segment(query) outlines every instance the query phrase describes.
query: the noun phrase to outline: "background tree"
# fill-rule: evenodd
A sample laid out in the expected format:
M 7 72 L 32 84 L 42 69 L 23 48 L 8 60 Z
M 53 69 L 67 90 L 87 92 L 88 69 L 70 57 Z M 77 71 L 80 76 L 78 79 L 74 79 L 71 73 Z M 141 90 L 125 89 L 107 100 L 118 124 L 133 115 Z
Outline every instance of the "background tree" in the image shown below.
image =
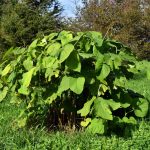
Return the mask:
M 60 30 L 62 28 L 63 24 L 61 20 L 61 13 L 63 9 L 62 8 L 60 4 L 57 0 L 6 0 L 0 2 L 0 12 L 1 10 L 0 17 L 1 21 L 0 28 L 0 51 L 3 51 L 9 47 L 14 46 L 12 47 L 19 46 L 25 46 L 29 44 L 33 39 L 50 33 L 56 31 Z
M 71 21 L 71 25 L 70 29 L 76 31 L 82 31 L 91 30 L 98 31 L 102 32 L 104 36 L 107 36 L 120 41 L 127 45 L 131 47 L 134 53 L 140 58 L 145 59 L 149 59 L 150 61 L 150 1 L 146 0 L 100 0 L 102 1 L 95 0 L 83 1 L 83 7 L 77 10 L 77 15 L 75 19 Z

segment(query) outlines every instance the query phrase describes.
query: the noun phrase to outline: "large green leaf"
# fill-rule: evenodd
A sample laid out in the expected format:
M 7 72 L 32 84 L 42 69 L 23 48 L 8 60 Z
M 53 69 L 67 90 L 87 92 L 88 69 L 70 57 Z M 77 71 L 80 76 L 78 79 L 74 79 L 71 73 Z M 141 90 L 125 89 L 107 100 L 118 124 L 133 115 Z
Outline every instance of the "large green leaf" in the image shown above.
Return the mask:
M 51 55 L 52 56 L 59 56 L 59 54 L 61 50 L 60 47 L 61 49 L 61 44 L 57 42 L 58 43 L 54 43 L 49 46 L 47 50 L 47 54 Z
M 101 54 L 99 54 L 95 65 L 95 70 L 98 71 L 102 68 L 103 63 L 104 59 L 104 56 Z
M 30 45 L 28 49 L 30 50 L 28 51 L 30 51 L 36 48 L 37 46 L 38 39 L 37 39 L 33 41 Z
M 51 68 L 56 60 L 56 58 L 49 56 L 48 57 L 44 57 L 42 61 L 42 64 L 43 68 Z
M 47 68 L 45 74 L 45 78 L 48 78 L 48 81 L 51 81 L 51 78 L 54 74 L 54 70 L 53 72 L 52 68 Z
M 12 71 L 14 72 L 11 72 L 11 73 L 7 79 L 7 82 L 12 82 L 16 76 L 16 72 Z
M 96 116 L 97 117 L 101 117 L 101 118 L 109 120 L 113 120 L 112 112 L 111 111 L 108 103 L 106 99 L 105 101 L 104 99 L 100 97 L 94 100 L 94 112 Z
M 68 68 L 78 72 L 82 71 L 81 70 L 81 64 L 79 56 L 77 52 L 75 51 L 73 51 L 70 55 L 66 61 L 66 65 Z
M 137 117 L 145 117 L 148 111 L 149 105 L 148 101 L 145 99 L 141 98 L 140 97 L 138 102 L 137 100 L 136 108 L 135 106 L 134 112 Z
M 84 86 L 85 78 L 83 77 L 79 77 L 77 78 L 65 76 L 63 77 L 58 90 L 58 93 L 62 93 L 64 91 L 68 90 L 69 88 L 74 92 L 77 94 L 81 94 L 83 90 Z
M 103 134 L 105 131 L 105 125 L 103 120 L 101 119 L 95 118 L 90 122 L 92 123 L 88 126 L 87 131 L 88 131 L 94 134 Z
M 6 96 L 8 91 L 8 87 L 4 87 L 2 91 L 0 91 L 0 103 Z
M 69 88 L 70 77 L 66 76 L 64 76 L 61 81 L 58 91 L 58 93 L 62 93 L 64 91 L 68 90 Z
M 77 36 L 73 37 L 73 39 L 69 42 L 79 41 L 84 34 L 83 32 L 79 32 L 78 31 Z
M 114 65 L 115 69 L 119 69 L 119 67 L 120 67 L 122 62 L 121 58 L 117 55 L 113 55 L 112 53 L 111 57 L 114 62 Z
M 125 84 L 127 81 L 126 77 L 122 77 L 118 78 L 115 78 L 114 85 L 117 86 L 122 87 L 126 87 L 126 84 Z
M 91 46 L 91 40 L 88 39 L 85 41 L 84 48 L 86 51 L 87 52 L 90 50 Z
M 72 44 L 69 44 L 65 45 L 62 49 L 62 51 L 60 55 L 60 59 L 59 59 L 61 63 L 66 60 L 74 49 L 74 46 Z
M 99 47 L 101 47 L 103 43 L 103 38 L 101 33 L 99 32 L 94 31 L 90 31 L 91 36 L 94 43 L 97 43 L 95 44 Z
M 70 77 L 69 84 L 70 89 L 77 94 L 81 94 L 83 90 L 85 81 L 85 78 L 83 77 L 73 78 L 75 77 Z
M 29 71 L 23 74 L 23 76 L 22 83 L 23 87 L 28 87 L 31 81 L 33 73 L 34 73 L 35 69 L 35 67 L 33 68 Z
M 58 33 L 52 33 L 48 36 L 48 40 L 51 41 L 54 37 L 58 36 Z
M 33 68 L 29 71 L 23 74 L 23 79 L 21 81 L 22 85 L 21 86 L 19 90 L 18 88 L 18 92 L 21 94 L 28 95 L 29 93 L 28 87 L 30 84 L 32 77 L 33 74 L 36 68 L 35 66 L 34 68 Z
M 103 65 L 99 76 L 97 76 L 97 79 L 101 81 L 102 81 L 109 75 L 110 71 L 110 67 L 108 65 L 104 64 Z
M 93 100 L 97 98 L 94 96 L 93 98 L 85 103 L 82 109 L 81 109 L 76 113 L 81 114 L 82 118 L 84 116 L 87 116 L 89 113 L 91 109 L 90 110 L 92 103 L 95 101 Z
M 108 100 L 106 101 L 108 105 L 113 109 L 111 110 L 116 110 L 120 108 L 121 107 L 121 103 L 117 102 L 115 102 L 115 101 L 111 99 L 112 100 Z
M 126 118 L 128 117 L 123 117 L 121 121 L 122 122 L 130 124 L 137 124 L 137 122 L 135 118 L 134 117 Z
M 23 63 L 24 68 L 28 71 L 33 68 L 33 61 L 32 60 L 28 58 L 29 59 L 26 59 Z
M 25 95 L 29 95 L 29 91 L 27 87 L 21 86 L 22 87 L 18 89 L 18 92 L 21 94 Z
M 63 46 L 68 43 L 73 39 L 73 36 L 71 32 L 69 31 L 64 31 L 60 32 L 60 33 L 58 37 L 59 41 L 60 39 L 61 41 L 62 46 Z
M 11 65 L 9 63 L 4 69 L 1 74 L 3 76 L 7 75 L 11 69 Z

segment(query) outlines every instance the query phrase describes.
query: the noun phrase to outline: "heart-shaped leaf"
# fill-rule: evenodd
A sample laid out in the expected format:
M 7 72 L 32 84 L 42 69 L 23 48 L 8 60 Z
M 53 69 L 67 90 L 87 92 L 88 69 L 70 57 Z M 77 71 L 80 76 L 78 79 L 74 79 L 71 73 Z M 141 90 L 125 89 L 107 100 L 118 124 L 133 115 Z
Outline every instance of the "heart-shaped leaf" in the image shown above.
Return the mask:
M 94 113 L 96 117 L 100 117 L 104 119 L 111 120 L 113 120 L 112 112 L 111 111 L 108 102 L 107 104 L 107 100 L 104 100 L 104 99 L 100 97 L 94 100 Z
M 74 49 L 74 46 L 72 44 L 69 44 L 65 45 L 62 49 L 60 56 L 60 59 L 59 59 L 61 63 L 65 61 L 69 56 Z
M 95 118 L 90 122 L 92 123 L 88 126 L 87 131 L 88 131 L 94 134 L 103 134 L 105 131 L 105 127 L 104 123 L 102 119 Z
M 80 77 L 76 78 L 70 77 L 70 79 L 69 86 L 71 90 L 77 94 L 81 94 L 83 90 L 85 81 L 85 78 L 84 77 Z

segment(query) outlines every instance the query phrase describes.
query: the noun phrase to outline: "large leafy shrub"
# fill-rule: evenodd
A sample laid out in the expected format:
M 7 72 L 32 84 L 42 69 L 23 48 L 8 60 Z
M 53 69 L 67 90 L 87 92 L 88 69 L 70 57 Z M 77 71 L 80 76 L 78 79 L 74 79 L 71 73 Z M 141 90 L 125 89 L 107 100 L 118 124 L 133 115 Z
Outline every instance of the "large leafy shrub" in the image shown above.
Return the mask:
M 132 79 L 133 75 L 137 72 L 135 61 L 135 57 L 131 53 L 129 49 L 120 43 L 109 39 L 104 39 L 100 33 L 91 31 L 92 32 L 84 32 L 74 33 L 67 31 L 63 31 L 59 33 L 53 33 L 48 36 L 45 36 L 42 40 L 38 39 L 32 42 L 32 44 L 27 48 L 12 48 L 5 53 L 0 68 L 0 90 L 1 88 L 0 101 L 2 101 L 8 94 L 11 103 L 26 103 L 26 105 L 19 117 L 19 126 L 23 126 L 30 123 L 34 124 L 41 121 L 46 122 L 49 127 L 69 125 L 73 128 L 81 120 L 81 126 L 87 127 L 87 130 L 93 133 L 98 133 L 102 134 L 109 128 L 114 124 L 136 124 L 136 118 L 146 116 L 148 109 L 148 100 L 143 95 L 136 93 L 131 89 L 127 88 L 125 84 L 127 80 Z

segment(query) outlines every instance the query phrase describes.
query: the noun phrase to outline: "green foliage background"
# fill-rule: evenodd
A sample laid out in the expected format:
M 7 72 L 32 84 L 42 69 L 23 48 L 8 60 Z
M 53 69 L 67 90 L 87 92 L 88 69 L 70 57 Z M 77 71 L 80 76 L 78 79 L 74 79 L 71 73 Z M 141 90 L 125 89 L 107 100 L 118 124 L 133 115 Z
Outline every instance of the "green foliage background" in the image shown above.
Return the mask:
M 0 5 L 0 51 L 1 53 L 11 47 L 22 46 L 20 47 L 25 47 L 30 44 L 32 40 L 38 37 L 43 37 L 46 33 L 46 35 L 51 33 L 55 31 L 60 31 L 63 26 L 61 14 L 62 10 L 63 10 L 62 7 L 58 1 L 54 0 L 41 0 L 38 4 L 38 1 L 34 0 L 21 0 L 23 1 L 17 0 L 1 0 Z

